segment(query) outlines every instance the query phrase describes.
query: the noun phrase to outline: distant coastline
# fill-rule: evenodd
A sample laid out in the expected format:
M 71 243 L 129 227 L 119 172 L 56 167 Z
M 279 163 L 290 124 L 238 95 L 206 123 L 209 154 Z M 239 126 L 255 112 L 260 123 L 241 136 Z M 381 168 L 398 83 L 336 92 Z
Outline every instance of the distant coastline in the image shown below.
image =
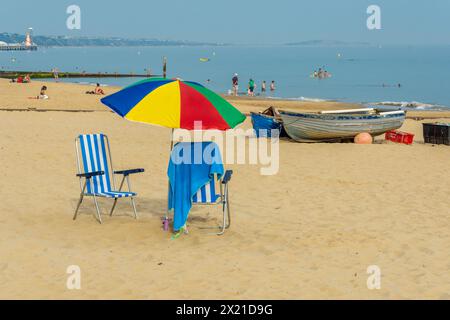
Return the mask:
M 162 46 L 237 46 L 237 44 L 208 42 L 181 40 L 162 40 L 162 39 L 110 37 L 84 36 L 56 36 L 34 35 L 33 38 L 34 43 L 41 47 L 139 47 Z M 334 40 L 306 40 L 295 42 L 285 43 L 284 46 L 302 46 L 331 47 L 342 47 L 359 46 L 366 47 L 375 45 L 367 42 L 353 42 Z M 25 36 L 17 33 L 10 33 L 4 32 L 0 34 L 0 42 L 11 43 L 23 43 Z
M 95 47 L 93 46 L 102 47 L 134 47 L 157 46 L 224 46 L 227 44 L 219 43 L 200 42 L 177 40 L 143 39 L 145 38 L 135 39 L 116 37 L 80 37 L 58 36 L 50 36 L 34 35 L 33 39 L 36 44 L 41 47 Z M 0 42 L 11 43 L 22 43 L 25 39 L 24 35 L 13 33 L 0 33 Z
M 287 46 L 316 46 L 335 47 L 359 46 L 361 46 L 365 47 L 374 46 L 373 44 L 366 42 L 351 42 L 335 40 L 305 40 L 307 41 L 292 42 L 284 44 Z

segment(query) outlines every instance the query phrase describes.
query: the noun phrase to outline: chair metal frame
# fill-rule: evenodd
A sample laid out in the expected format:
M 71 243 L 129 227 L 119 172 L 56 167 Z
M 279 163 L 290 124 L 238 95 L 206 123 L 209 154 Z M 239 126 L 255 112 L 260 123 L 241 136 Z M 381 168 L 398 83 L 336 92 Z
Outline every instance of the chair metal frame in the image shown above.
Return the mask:
M 224 234 L 226 230 L 230 228 L 231 224 L 230 202 L 229 199 L 229 183 L 231 179 L 233 172 L 232 170 L 227 170 L 221 179 L 218 179 L 216 174 L 213 178 L 215 183 L 217 181 L 220 185 L 220 193 L 217 198 L 215 202 L 208 203 L 202 202 L 193 202 L 193 206 L 200 206 L 209 207 L 217 205 L 222 205 L 222 210 L 223 216 L 222 225 L 217 227 L 202 227 L 199 229 L 214 229 L 218 228 L 222 231 L 213 234 L 220 236 Z M 211 181 L 207 182 L 210 183 Z
M 103 223 L 97 198 L 102 197 L 94 193 L 90 194 L 86 192 L 87 184 L 91 183 L 91 191 L 94 187 L 92 178 L 97 176 L 104 175 L 105 171 L 89 172 L 82 172 L 82 159 L 80 159 L 80 155 L 82 152 L 79 141 L 82 135 L 79 135 L 75 140 L 76 157 L 78 174 L 76 175 L 79 179 L 81 193 L 74 215 L 73 220 L 77 219 L 79 209 L 83 201 L 84 197 L 92 196 L 95 204 L 97 214 L 96 218 L 101 225 Z M 112 186 L 115 192 L 121 192 L 125 181 L 127 182 L 128 192 L 133 193 L 131 189 L 131 185 L 129 177 L 132 174 L 143 173 L 145 169 L 135 169 L 118 171 L 114 171 L 108 136 L 103 134 L 103 136 L 106 142 L 105 147 L 108 156 L 109 176 Z M 138 216 L 134 196 L 130 196 L 130 197 L 135 219 L 138 219 Z M 115 182 L 115 175 L 122 175 L 123 177 L 118 191 L 116 191 Z M 118 198 L 114 198 L 114 203 L 110 212 L 110 216 L 112 216 L 117 204 Z

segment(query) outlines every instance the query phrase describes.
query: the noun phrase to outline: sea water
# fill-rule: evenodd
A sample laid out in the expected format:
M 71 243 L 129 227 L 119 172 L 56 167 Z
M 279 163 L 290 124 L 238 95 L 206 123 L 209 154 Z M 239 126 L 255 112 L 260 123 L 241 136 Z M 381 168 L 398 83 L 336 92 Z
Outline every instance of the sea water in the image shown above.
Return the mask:
M 36 52 L 0 52 L 0 70 L 14 70 L 47 71 L 57 67 L 60 71 L 98 73 L 96 72 L 146 74 L 149 70 L 154 74 L 162 74 L 162 57 L 168 58 L 168 76 L 199 82 L 217 92 L 224 93 L 231 89 L 231 79 L 234 73 L 238 73 L 240 81 L 240 92 L 246 93 L 248 80 L 253 77 L 257 85 L 256 92 L 260 93 L 262 80 L 266 81 L 268 90 L 272 79 L 276 84 L 276 92 L 266 92 L 266 97 L 305 100 L 335 100 L 347 102 L 378 103 L 416 109 L 440 109 L 450 107 L 450 80 L 448 72 L 450 64 L 450 46 L 436 46 L 432 47 L 418 46 L 328 47 L 280 46 L 217 46 L 179 47 L 77 47 L 41 48 Z M 112 78 L 92 79 L 82 78 L 61 80 L 75 82 L 125 86 L 139 80 L 135 78 Z M 322 67 L 332 74 L 332 78 L 319 80 L 311 77 L 312 73 Z M 208 58 L 209 62 L 202 62 L 200 58 Z

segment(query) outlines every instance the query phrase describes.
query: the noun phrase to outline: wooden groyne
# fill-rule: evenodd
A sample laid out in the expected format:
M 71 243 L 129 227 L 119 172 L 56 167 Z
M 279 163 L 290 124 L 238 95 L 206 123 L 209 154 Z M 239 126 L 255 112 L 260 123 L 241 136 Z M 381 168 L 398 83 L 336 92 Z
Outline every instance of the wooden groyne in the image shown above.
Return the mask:
M 90 73 L 84 72 L 80 73 L 68 72 L 58 72 L 58 77 L 61 78 L 125 78 L 132 77 L 141 78 L 158 77 L 158 75 L 148 74 L 124 73 Z M 54 72 L 30 71 L 0 71 L 0 78 L 10 79 L 14 79 L 20 76 L 24 76 L 29 75 L 33 79 L 47 79 L 54 78 Z

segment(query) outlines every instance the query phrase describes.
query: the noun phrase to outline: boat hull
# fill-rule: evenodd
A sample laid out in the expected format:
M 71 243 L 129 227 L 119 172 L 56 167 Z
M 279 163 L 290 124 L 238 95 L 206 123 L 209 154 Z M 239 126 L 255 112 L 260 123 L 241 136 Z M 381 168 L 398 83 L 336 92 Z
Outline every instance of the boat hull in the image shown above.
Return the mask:
M 401 112 L 393 114 L 368 114 L 364 115 L 356 114 L 315 114 L 287 112 L 280 112 L 285 130 L 290 138 L 300 142 L 310 142 L 333 141 L 348 139 L 352 139 L 357 135 L 364 132 L 369 133 L 373 136 L 377 136 L 383 134 L 388 131 L 399 129 L 403 124 L 405 120 L 406 114 Z
M 284 132 L 282 124 L 278 121 L 272 116 L 261 114 L 251 112 L 251 118 L 254 130 L 257 137 L 272 137 L 272 129 L 279 133 L 276 135 L 279 137 L 286 136 L 285 132 Z

